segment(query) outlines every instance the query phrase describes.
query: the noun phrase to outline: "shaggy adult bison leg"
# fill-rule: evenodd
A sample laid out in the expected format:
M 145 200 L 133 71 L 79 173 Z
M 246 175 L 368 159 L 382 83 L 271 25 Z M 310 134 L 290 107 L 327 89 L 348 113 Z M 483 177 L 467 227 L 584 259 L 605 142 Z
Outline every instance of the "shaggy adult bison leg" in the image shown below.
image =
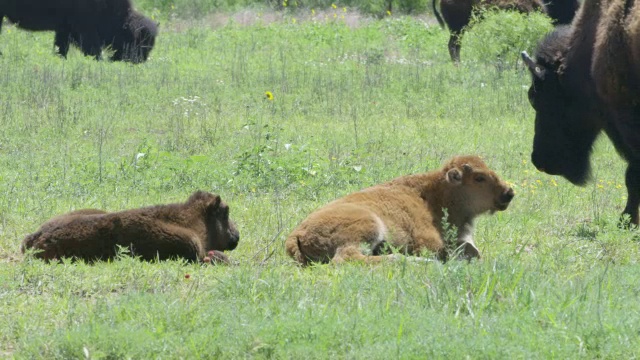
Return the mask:
M 58 50 L 57 49 L 58 54 L 65 58 L 67 57 L 68 49 L 69 51 L 70 39 L 70 35 L 68 31 L 62 30 L 57 30 L 55 34 L 55 36 L 54 45 L 57 46 Z
M 621 216 L 629 215 L 631 224 L 635 225 L 639 225 L 639 211 L 638 207 L 640 206 L 640 162 L 636 161 L 631 161 L 627 168 L 625 178 L 626 186 L 628 194 L 627 198 L 627 202 L 624 210 Z
M 457 64 L 460 60 L 460 49 L 461 45 L 460 44 L 461 32 L 451 32 L 451 33 L 448 45 L 450 56 L 453 62 Z
M 81 37 L 80 46 L 85 56 L 93 56 L 97 60 L 102 60 L 102 49 L 101 45 L 100 38 L 97 34 L 87 34 Z

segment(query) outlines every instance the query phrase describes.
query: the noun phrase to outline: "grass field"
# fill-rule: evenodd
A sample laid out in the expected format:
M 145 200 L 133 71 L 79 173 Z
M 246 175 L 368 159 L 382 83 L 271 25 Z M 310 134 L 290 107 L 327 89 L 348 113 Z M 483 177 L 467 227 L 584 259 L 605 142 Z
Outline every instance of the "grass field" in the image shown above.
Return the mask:
M 394 17 L 372 20 L 340 7 L 315 12 L 277 13 L 253 10 L 214 14 L 193 20 L 162 18 L 160 37 L 148 63 L 137 65 L 93 61 L 74 49 L 66 61 L 52 54 L 53 33 L 31 33 L 5 26 L 0 37 L 0 258 L 0 358 L 40 358 L 145 359 L 156 358 L 288 358 L 297 359 L 482 358 L 491 359 L 640 358 L 640 255 L 637 231 L 620 230 L 615 226 L 625 200 L 624 164 L 604 136 L 594 150 L 594 181 L 581 189 L 562 179 L 539 173 L 529 162 L 535 117 L 526 97 L 530 74 L 517 63 L 519 49 L 531 49 L 549 27 L 543 17 L 493 16 L 465 36 L 460 67 L 451 65 L 446 47 L 448 36 L 430 17 Z M 406 174 L 435 169 L 455 154 L 478 154 L 517 190 L 509 210 L 477 219 L 475 238 L 484 260 L 471 262 L 356 264 L 298 267 L 284 254 L 283 239 L 309 212 L 341 195 Z M 93 207 L 114 210 L 185 200 L 196 188 L 219 193 L 228 204 L 241 233 L 240 246 L 229 254 L 239 266 L 204 266 L 179 262 L 143 263 L 125 255 L 115 262 L 46 264 L 20 255 L 20 240 L 52 216 L 75 209 Z M 506 34 L 500 30 L 501 20 L 517 29 Z

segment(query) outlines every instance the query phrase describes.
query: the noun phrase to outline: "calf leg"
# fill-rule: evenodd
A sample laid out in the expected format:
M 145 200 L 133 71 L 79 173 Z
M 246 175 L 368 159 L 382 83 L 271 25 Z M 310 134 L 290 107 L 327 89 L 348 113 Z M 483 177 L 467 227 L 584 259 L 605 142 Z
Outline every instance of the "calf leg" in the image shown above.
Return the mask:
M 481 256 L 479 251 L 476 246 L 472 235 L 473 227 L 470 225 L 466 225 L 459 229 L 458 230 L 458 241 L 457 243 L 458 247 L 453 251 L 459 252 L 461 258 L 469 260 L 473 258 L 480 258 Z
M 363 254 L 360 250 L 357 245 L 348 245 L 343 247 L 338 248 L 333 258 L 332 257 L 332 262 L 337 263 L 342 263 L 348 261 L 359 261 L 367 263 L 376 263 L 382 261 L 387 255 L 376 255 L 368 256 Z
M 378 255 L 364 255 L 356 245 L 347 245 L 336 250 L 336 253 L 332 259 L 332 262 L 337 263 L 343 263 L 347 261 L 357 261 L 369 264 L 375 264 L 384 261 L 395 261 L 404 258 L 403 256 L 398 254 Z M 414 257 L 406 257 L 410 261 L 427 262 L 432 260 L 428 258 Z
M 204 257 L 204 249 L 197 234 L 191 230 L 181 227 L 167 224 L 151 231 L 138 232 L 134 231 L 118 241 L 119 245 L 131 247 L 132 256 L 139 256 L 145 260 L 153 260 L 157 259 L 161 260 L 177 258 L 183 258 L 190 261 L 198 261 Z
M 640 206 L 640 162 L 633 160 L 629 162 L 626 172 L 625 179 L 628 196 L 627 194 L 627 202 L 624 210 L 622 216 L 629 215 L 631 224 L 637 226 L 639 223 L 639 211 L 638 207 Z

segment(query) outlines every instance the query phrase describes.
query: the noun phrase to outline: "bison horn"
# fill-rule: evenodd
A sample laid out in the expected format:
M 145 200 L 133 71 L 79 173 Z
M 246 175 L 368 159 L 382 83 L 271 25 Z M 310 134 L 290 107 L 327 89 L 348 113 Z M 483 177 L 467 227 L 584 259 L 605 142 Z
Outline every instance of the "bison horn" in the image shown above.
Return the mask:
M 522 51 L 521 56 L 524 62 L 535 76 L 541 79 L 545 78 L 544 77 L 545 71 L 540 66 L 536 64 L 535 60 L 532 59 L 526 51 Z

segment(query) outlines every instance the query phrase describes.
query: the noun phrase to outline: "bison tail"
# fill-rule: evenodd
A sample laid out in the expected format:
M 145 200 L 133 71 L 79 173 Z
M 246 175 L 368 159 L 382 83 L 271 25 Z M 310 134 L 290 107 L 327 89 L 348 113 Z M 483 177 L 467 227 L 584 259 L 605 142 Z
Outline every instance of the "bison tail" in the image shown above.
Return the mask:
M 299 236 L 297 234 L 293 234 L 286 240 L 285 245 L 287 254 L 295 260 L 302 265 L 307 265 L 307 258 L 302 252 L 302 247 Z
M 445 27 L 445 23 L 443 19 L 437 9 L 436 2 L 436 0 L 432 0 L 432 6 L 434 14 L 440 26 L 444 29 Z

